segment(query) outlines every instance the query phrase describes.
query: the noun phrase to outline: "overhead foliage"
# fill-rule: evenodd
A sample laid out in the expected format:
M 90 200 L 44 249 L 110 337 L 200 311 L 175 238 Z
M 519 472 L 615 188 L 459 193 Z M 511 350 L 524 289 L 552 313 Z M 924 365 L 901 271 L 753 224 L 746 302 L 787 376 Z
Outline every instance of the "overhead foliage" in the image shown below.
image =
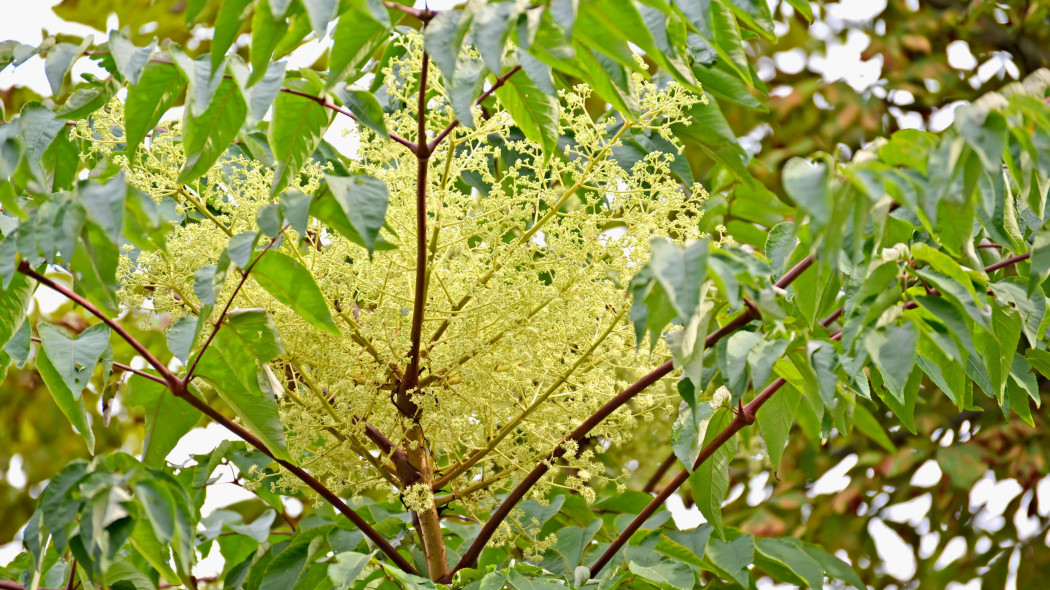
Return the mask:
M 25 551 L 2 570 L 5 587 L 66 587 L 409 588 L 680 588 L 701 585 L 752 587 L 759 577 L 815 588 L 829 578 L 860 589 L 873 583 L 869 553 L 836 553 L 842 541 L 804 539 L 785 526 L 764 529 L 722 507 L 743 463 L 774 472 L 790 462 L 793 424 L 812 445 L 837 440 L 895 448 L 882 423 L 890 417 L 911 434 L 938 426 L 924 408 L 952 404 L 962 413 L 990 409 L 1034 426 L 1040 404 L 1040 378 L 1050 377 L 1045 290 L 1049 275 L 1050 73 L 1044 69 L 960 108 L 945 132 L 902 131 L 870 142 L 850 157 L 819 152 L 784 162 L 778 196 L 755 177 L 719 102 L 761 109 L 765 90 L 746 51 L 750 40 L 775 38 L 766 1 L 626 2 L 606 0 L 470 3 L 445 12 L 371 0 L 190 1 L 152 37 L 138 25 L 95 39 L 0 44 L 0 63 L 14 65 L 41 54 L 54 96 L 26 104 L 0 128 L 1 365 L 34 368 L 68 423 L 53 435 L 81 440 L 87 458 L 54 468 L 21 535 Z M 240 438 L 178 465 L 166 458 L 204 416 Z M 710 226 L 711 187 L 724 187 L 735 183 L 732 198 L 759 208 L 744 224 Z M 258 499 L 202 515 L 205 496 L 224 472 Z M 686 483 L 705 525 L 678 531 L 663 503 Z M 305 42 L 331 34 L 329 53 L 310 67 L 290 70 L 282 59 Z M 666 460 L 641 492 L 622 456 L 643 458 L 659 447 Z M 356 121 L 352 158 L 325 139 L 336 116 Z M 109 77 L 74 80 L 73 65 L 92 59 Z M 113 432 L 138 420 L 137 459 Z M 70 303 L 53 313 L 40 309 L 45 287 Z M 218 551 L 222 570 L 199 579 L 198 562 Z M 185 42 L 196 25 L 215 28 L 210 45 Z M 76 1 L 57 8 L 67 19 L 89 19 Z M 135 2 L 112 7 L 136 24 Z M 952 480 L 965 489 L 965 468 L 951 468 Z M 289 514 L 289 497 L 305 504 L 302 514 Z M 646 435 L 656 424 L 671 440 Z M 809 3 L 788 2 L 808 18 Z

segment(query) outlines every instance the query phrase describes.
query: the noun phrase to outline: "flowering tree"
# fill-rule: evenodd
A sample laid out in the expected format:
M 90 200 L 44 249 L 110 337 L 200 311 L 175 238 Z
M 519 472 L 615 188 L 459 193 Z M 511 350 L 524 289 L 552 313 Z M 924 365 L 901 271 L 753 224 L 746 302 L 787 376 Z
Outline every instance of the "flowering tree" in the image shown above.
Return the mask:
M 1050 175 L 1050 77 L 1044 71 L 974 103 L 941 135 L 906 131 L 873 143 L 846 162 L 824 153 L 785 163 L 781 201 L 753 178 L 717 103 L 762 92 L 744 50 L 745 36 L 773 36 L 766 2 L 470 2 L 461 9 L 437 11 L 375 0 L 229 0 L 180 4 L 185 20 L 157 43 L 137 25 L 152 14 L 127 12 L 129 27 L 101 42 L 47 39 L 39 48 L 6 42 L 0 57 L 13 65 L 43 54 L 54 97 L 25 105 L 0 130 L 3 220 L 0 313 L 3 366 L 31 364 L 91 455 L 54 473 L 22 535 L 26 551 L 5 569 L 4 587 L 418 587 L 690 587 L 697 584 L 752 586 L 758 576 L 819 588 L 826 576 L 863 589 L 866 580 L 827 547 L 730 523 L 721 514 L 735 461 L 777 471 L 793 424 L 816 440 L 852 436 L 884 442 L 883 415 L 914 431 L 916 406 L 942 395 L 966 412 L 987 404 L 1032 423 L 1039 375 L 1050 374 L 1043 282 L 1050 276 L 1050 234 L 1043 226 Z M 723 172 L 704 179 L 713 187 L 733 176 L 738 197 L 766 210 L 743 236 L 703 223 L 709 196 L 682 147 L 698 144 Z M 205 418 L 241 438 L 181 466 L 165 461 L 175 444 Z M 259 499 L 243 509 L 200 514 L 207 488 L 226 464 Z M 112 412 L 142 417 L 143 440 L 130 449 L 95 448 Z M 662 504 L 686 483 L 707 524 L 689 531 L 675 530 Z M 283 58 L 311 36 L 332 38 L 331 51 L 313 66 L 288 72 Z M 32 301 L 45 286 L 88 314 L 77 323 L 45 314 Z M 336 116 L 355 120 L 355 154 L 346 157 L 322 138 Z M 658 463 L 644 491 L 634 491 L 626 457 Z M 109 76 L 72 83 L 70 70 L 79 59 L 93 59 Z M 201 579 L 194 563 L 218 550 L 222 571 Z M 200 22 L 215 29 L 204 48 L 182 30 Z M 288 514 L 287 497 L 308 502 L 303 515 Z

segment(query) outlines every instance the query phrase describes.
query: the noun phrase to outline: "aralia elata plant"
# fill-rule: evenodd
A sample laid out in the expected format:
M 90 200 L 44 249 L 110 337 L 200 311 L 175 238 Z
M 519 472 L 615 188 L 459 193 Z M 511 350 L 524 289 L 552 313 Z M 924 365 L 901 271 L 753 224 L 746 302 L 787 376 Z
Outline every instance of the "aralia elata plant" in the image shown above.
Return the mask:
M 941 135 L 897 134 L 843 162 L 827 155 L 789 161 L 782 175 L 794 218 L 770 227 L 761 253 L 701 224 L 708 196 L 683 153 L 685 142 L 704 143 L 719 114 L 702 81 L 729 95 L 737 87 L 707 72 L 709 52 L 744 76 L 739 25 L 768 35 L 764 3 L 476 2 L 443 12 L 384 2 L 242 0 L 195 6 L 188 18 L 215 24 L 211 50 L 195 55 L 174 43 L 141 47 L 117 30 L 102 44 L 4 45 L 9 63 L 43 51 L 55 99 L 27 106 L 0 130 L 4 150 L 3 329 L 5 364 L 33 362 L 63 413 L 94 453 L 94 422 L 87 395 L 123 395 L 123 405 L 143 409 L 146 430 L 139 459 L 117 451 L 70 464 L 52 479 L 24 533 L 25 550 L 5 587 L 215 585 L 253 588 L 410 586 L 690 587 L 706 579 L 749 587 L 755 568 L 786 582 L 819 586 L 826 576 L 864 587 L 849 565 L 821 548 L 789 538 L 757 538 L 723 524 L 721 509 L 741 431 L 756 424 L 774 470 L 801 406 L 824 437 L 851 432 L 853 417 L 876 399 L 908 426 L 919 398 L 940 390 L 965 410 L 974 406 L 974 385 L 1004 410 L 1030 420 L 1029 399 L 1039 402 L 1035 373 L 1049 370 L 1042 284 L 1050 272 L 1045 204 L 1050 168 L 1031 137 L 1050 137 L 1044 72 L 962 111 L 955 126 Z M 664 461 L 650 489 L 677 460 L 684 469 L 624 519 L 588 512 L 598 495 L 626 494 L 627 473 L 606 461 L 604 451 L 632 444 L 639 425 L 657 420 L 671 427 L 673 460 Z M 268 510 L 247 526 L 237 512 L 199 513 L 215 468 L 228 462 Z M 169 465 L 164 458 L 204 415 L 240 438 L 186 465 Z M 73 332 L 28 312 L 37 287 L 48 286 L 93 316 L 90 326 Z M 651 518 L 687 480 L 708 525 L 684 533 Z M 328 69 L 287 72 L 279 59 L 311 33 L 325 37 L 334 19 Z M 357 153 L 345 158 L 322 138 L 335 116 L 356 120 Z M 112 76 L 71 86 L 67 71 L 81 56 L 93 59 Z M 226 562 L 218 576 L 198 580 L 193 565 L 215 542 Z M 307 516 L 287 515 L 284 495 L 308 501 Z M 182 102 L 182 121 L 161 121 L 166 110 Z M 229 51 L 248 22 L 250 46 Z M 547 530 L 559 512 L 576 525 Z M 145 342 L 158 325 L 165 342 Z

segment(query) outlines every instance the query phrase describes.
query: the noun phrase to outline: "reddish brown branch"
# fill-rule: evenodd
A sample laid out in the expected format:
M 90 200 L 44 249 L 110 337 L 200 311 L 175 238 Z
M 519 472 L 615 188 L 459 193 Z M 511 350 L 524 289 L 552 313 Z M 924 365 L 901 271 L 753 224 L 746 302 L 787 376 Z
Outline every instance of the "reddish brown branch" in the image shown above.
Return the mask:
M 166 384 L 171 385 L 179 381 L 170 370 L 144 346 L 140 343 L 118 323 L 107 316 L 94 305 L 70 289 L 36 272 L 26 261 L 22 259 L 18 268 L 19 272 L 56 291 L 80 306 L 99 319 L 122 338 L 160 374 Z
M 676 455 L 672 452 L 657 468 L 656 470 L 645 485 L 642 491 L 646 493 L 652 493 L 655 489 L 659 482 L 670 468 L 676 463 Z
M 590 567 L 590 573 L 592 577 L 598 574 L 648 518 L 688 479 L 690 472 L 683 469 L 632 521 L 609 546 L 606 550 Z M 783 378 L 778 378 L 738 412 L 730 423 L 713 441 L 702 450 L 693 467 L 693 472 L 722 445 L 744 427 L 752 423 L 757 412 L 786 382 Z M 1031 256 L 1027 253 L 1008 258 L 984 268 L 986 274 L 1027 259 Z M 841 308 L 821 322 L 825 327 L 833 322 L 841 313 Z M 829 338 L 833 341 L 841 340 L 842 332 L 838 331 Z M 915 308 L 918 304 L 911 300 L 903 306 L 907 309 Z
M 338 106 L 326 98 L 293 89 L 281 87 L 281 91 L 311 100 L 324 107 L 334 111 L 350 118 L 356 122 L 359 122 L 359 118 L 346 108 Z M 401 144 L 413 152 L 417 152 L 417 144 L 392 132 L 388 132 L 389 138 L 396 142 Z
M 425 310 L 427 283 L 426 278 L 427 250 L 427 211 L 426 204 L 427 184 L 430 150 L 426 142 L 426 92 L 430 57 L 424 51 L 422 61 L 417 111 L 417 129 L 418 137 L 416 154 L 417 159 L 416 200 L 416 271 L 412 318 L 410 330 L 410 348 L 407 367 L 398 394 L 398 409 L 415 417 L 416 408 L 407 395 L 417 387 L 419 378 L 419 361 L 423 321 Z
M 228 313 L 239 292 L 243 287 L 247 280 L 251 271 L 258 262 L 273 246 L 277 242 L 275 237 L 267 245 L 249 265 L 241 272 L 241 278 L 216 321 L 213 329 L 200 350 L 190 365 L 186 374 L 183 379 L 187 383 L 193 379 L 195 369 L 206 351 L 213 341 L 223 324 L 224 319 Z
M 87 311 L 98 318 L 120 336 L 159 373 L 172 394 L 186 402 L 281 465 L 330 503 L 356 526 L 404 571 L 417 574 L 415 568 L 377 531 L 332 491 L 303 469 L 287 461 L 275 457 L 273 453 L 260 439 L 189 392 L 186 380 L 178 378 L 143 345 L 115 321 L 107 316 L 93 304 L 66 287 L 36 272 L 23 260 L 18 266 L 19 271 L 54 290 L 83 307 Z M 0 590 L 5 588 L 0 580 Z
M 499 77 L 496 82 L 475 101 L 475 105 L 480 104 L 499 88 L 503 86 L 509 78 L 520 70 L 522 66 L 518 65 L 509 70 L 507 73 Z M 429 152 L 433 152 L 446 136 L 459 126 L 460 122 L 457 118 L 437 135 L 428 145 Z M 423 140 L 420 140 L 421 145 Z

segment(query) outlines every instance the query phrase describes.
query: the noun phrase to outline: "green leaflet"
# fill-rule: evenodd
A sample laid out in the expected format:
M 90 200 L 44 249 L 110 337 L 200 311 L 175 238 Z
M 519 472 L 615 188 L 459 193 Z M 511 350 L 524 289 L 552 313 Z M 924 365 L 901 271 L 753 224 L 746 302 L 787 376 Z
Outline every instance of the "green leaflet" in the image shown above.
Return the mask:
M 142 462 L 153 467 L 163 467 L 165 458 L 183 436 L 190 431 L 200 418 L 200 413 L 189 404 L 170 393 L 165 385 L 139 376 L 133 376 L 129 381 L 125 400 L 128 405 L 140 407 L 145 410 L 146 433 L 143 442 Z
M 61 373 L 54 366 L 49 359 L 46 352 L 42 349 L 38 354 L 36 362 L 38 371 L 45 384 L 63 413 L 84 439 L 90 453 L 94 453 L 95 438 L 89 424 L 83 399 L 79 395 L 79 389 L 75 394 L 68 386 Z
M 701 450 L 710 421 L 717 407 L 714 400 L 704 400 L 691 405 L 685 402 L 681 404 L 678 417 L 672 427 L 671 442 L 673 451 L 686 470 L 692 471 L 694 463 Z
M 899 402 L 904 403 L 904 389 L 908 376 L 915 362 L 918 334 L 914 326 L 910 321 L 899 325 L 893 325 L 869 332 L 865 339 L 865 347 L 876 366 L 882 374 L 888 390 Z
M 689 478 L 690 485 L 696 505 L 704 516 L 713 527 L 719 538 L 725 539 L 725 530 L 722 523 L 721 505 L 725 498 L 729 485 L 728 465 L 735 455 L 737 447 L 736 437 L 734 435 L 715 451 L 712 456 L 698 467 Z M 732 421 L 732 412 L 724 411 L 715 415 L 708 426 L 704 442 L 705 447 Z
M 545 158 L 549 158 L 556 151 L 560 135 L 559 122 L 559 103 L 556 98 L 545 93 L 525 76 L 515 75 L 510 77 L 504 85 L 496 90 L 496 94 L 502 105 L 511 115 L 518 126 L 527 138 L 543 146 Z
M 25 275 L 18 273 L 13 276 L 7 287 L 0 291 L 0 346 L 6 347 L 9 343 L 21 329 L 26 319 L 27 311 L 35 286 L 35 282 L 31 282 Z M 28 346 L 28 326 L 26 326 L 27 333 L 25 337 L 26 342 Z
M 313 201 L 310 210 L 312 214 L 352 241 L 366 247 L 371 255 L 379 240 L 379 231 L 383 226 L 389 201 L 386 183 L 371 176 L 361 175 L 346 177 L 326 175 L 326 184 L 329 190 Z
M 801 397 L 801 393 L 791 385 L 784 385 L 756 412 L 756 423 L 767 448 L 771 464 L 774 470 L 778 469 L 788 438 Z
M 124 110 L 126 139 L 125 152 L 132 156 L 141 142 L 160 120 L 164 113 L 172 106 L 187 83 L 177 68 L 171 64 L 155 62 L 147 62 L 143 68 L 138 83 L 129 86 Z
M 274 111 L 268 134 L 269 143 L 277 163 L 270 195 L 278 194 L 291 184 L 296 189 L 299 182 L 293 182 L 303 165 L 318 146 L 332 119 L 332 112 L 315 101 L 292 93 L 280 93 L 274 102 Z M 292 88 L 313 95 L 321 90 L 308 83 L 292 83 Z
M 692 569 L 684 563 L 669 561 L 661 561 L 649 566 L 643 566 L 631 560 L 628 565 L 631 572 L 655 584 L 660 588 L 673 589 L 691 588 L 695 583 L 695 575 Z
M 220 4 L 215 21 L 215 29 L 210 50 L 212 71 L 217 71 L 226 53 L 233 43 L 246 18 L 248 10 L 253 0 L 226 0 Z
M 87 387 L 91 377 L 101 358 L 109 346 L 110 328 L 104 324 L 100 323 L 86 329 L 75 337 L 68 337 L 63 329 L 45 322 L 41 322 L 36 326 L 42 342 L 41 347 L 46 354 L 50 365 L 61 378 L 65 387 L 73 396 L 74 400 L 79 400 L 81 391 Z
M 750 573 L 747 568 L 754 560 L 755 543 L 753 537 L 749 535 L 741 535 L 728 542 L 725 538 L 713 537 L 709 538 L 705 550 L 705 557 L 719 575 L 735 582 L 745 588 L 749 588 Z
M 260 377 L 260 371 L 247 340 L 234 329 L 226 328 L 219 331 L 211 345 L 204 352 L 197 366 L 197 374 L 211 384 L 249 430 L 264 442 L 276 458 L 290 461 L 283 429 L 274 395 L 267 386 L 264 391 L 262 384 L 268 382 Z
M 336 93 L 343 105 L 347 107 L 358 119 L 360 123 L 376 132 L 380 139 L 386 138 L 388 134 L 385 122 L 385 116 L 381 106 L 372 93 L 360 90 L 337 88 Z
M 313 277 L 307 269 L 286 254 L 271 251 L 259 257 L 252 268 L 250 276 L 279 302 L 290 307 L 311 325 L 335 337 L 340 334 L 323 295 Z
M 236 83 L 230 79 L 222 79 L 207 109 L 197 116 L 190 116 L 191 109 L 187 109 L 186 118 L 184 122 L 184 143 L 187 159 L 179 175 L 178 182 L 183 183 L 191 182 L 208 171 L 235 138 L 247 114 L 247 106 Z

